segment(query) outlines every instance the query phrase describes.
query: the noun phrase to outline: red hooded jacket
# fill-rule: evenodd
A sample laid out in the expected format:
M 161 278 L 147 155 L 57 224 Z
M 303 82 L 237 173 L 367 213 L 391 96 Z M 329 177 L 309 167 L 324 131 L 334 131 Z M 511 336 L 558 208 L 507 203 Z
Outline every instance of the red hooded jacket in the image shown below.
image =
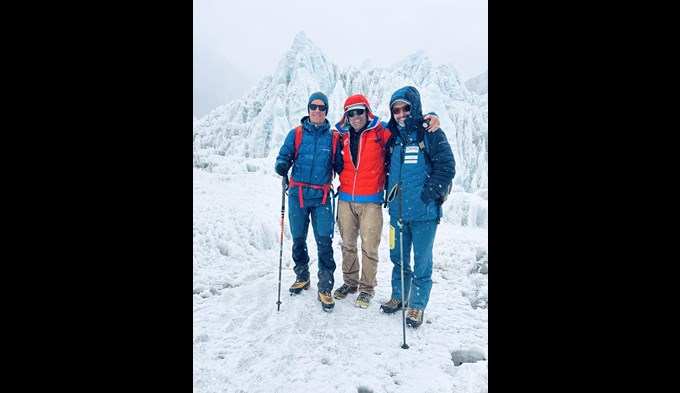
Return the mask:
M 341 134 L 342 152 L 344 167 L 339 177 L 340 183 L 338 191 L 339 199 L 351 202 L 369 202 L 384 203 L 385 167 L 385 144 L 391 134 L 387 127 L 387 123 L 378 121 L 380 119 L 372 114 L 368 101 L 361 93 L 349 97 L 345 102 L 343 118 L 335 125 Z M 360 134 L 357 149 L 358 156 L 355 165 L 351 155 L 350 142 L 350 125 L 347 119 L 347 110 L 362 109 L 367 109 L 368 123 L 366 129 Z

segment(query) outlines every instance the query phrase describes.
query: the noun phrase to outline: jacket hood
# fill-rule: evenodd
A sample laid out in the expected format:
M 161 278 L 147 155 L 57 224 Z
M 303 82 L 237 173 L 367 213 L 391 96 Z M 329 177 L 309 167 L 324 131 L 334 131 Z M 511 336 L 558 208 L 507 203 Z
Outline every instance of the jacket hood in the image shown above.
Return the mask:
M 345 122 L 343 125 L 342 122 L 337 122 L 339 123 L 336 123 L 335 127 L 341 134 L 345 134 L 349 132 L 350 126 L 349 122 Z M 379 118 L 380 117 L 376 116 L 371 119 L 369 117 L 369 122 L 366 124 L 365 131 L 367 131 L 376 127 L 380 122 Z
M 410 116 L 419 118 L 422 117 L 422 111 L 420 95 L 418 91 L 415 87 L 411 86 L 406 86 L 395 91 L 391 97 L 389 106 L 390 108 L 390 117 L 389 124 L 392 125 L 392 124 L 396 126 L 396 122 L 393 115 L 391 110 L 396 101 L 402 100 L 407 102 L 411 105 Z
M 399 89 L 391 96 L 390 103 L 390 112 L 391 114 L 391 109 L 395 102 L 399 100 L 404 100 L 410 103 L 411 107 L 411 116 L 416 117 L 422 116 L 422 111 L 420 95 L 418 91 L 415 87 L 411 86 L 406 86 Z
M 347 98 L 343 106 L 343 115 L 340 121 L 336 124 L 336 128 L 342 132 L 343 131 L 347 132 L 351 126 L 347 120 L 347 111 L 354 109 L 365 109 L 367 113 L 368 124 L 372 124 L 372 122 L 375 118 L 373 114 L 369 103 L 366 97 L 360 94 L 356 94 Z

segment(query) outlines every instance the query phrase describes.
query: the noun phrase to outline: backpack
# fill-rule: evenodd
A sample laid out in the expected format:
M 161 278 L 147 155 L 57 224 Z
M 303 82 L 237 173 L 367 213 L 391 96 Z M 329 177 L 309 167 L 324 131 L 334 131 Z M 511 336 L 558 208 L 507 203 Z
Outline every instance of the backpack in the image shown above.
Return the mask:
M 300 146 L 302 137 L 303 129 L 301 125 L 298 125 L 295 129 L 295 152 L 294 159 L 297 159 L 299 146 Z M 335 157 L 335 153 L 337 148 L 337 145 L 340 135 L 339 131 L 332 129 L 332 164 L 334 164 Z

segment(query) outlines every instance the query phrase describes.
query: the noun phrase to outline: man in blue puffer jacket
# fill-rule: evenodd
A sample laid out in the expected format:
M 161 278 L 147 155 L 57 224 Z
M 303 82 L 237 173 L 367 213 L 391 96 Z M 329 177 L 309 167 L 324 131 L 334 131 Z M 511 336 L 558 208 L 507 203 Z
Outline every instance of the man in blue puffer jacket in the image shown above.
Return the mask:
M 289 290 L 292 296 L 310 288 L 309 257 L 306 241 L 310 217 L 318 250 L 318 298 L 324 311 L 331 312 L 334 306 L 334 301 L 331 295 L 334 283 L 334 273 L 336 266 L 333 255 L 332 242 L 332 235 L 334 228 L 333 210 L 331 204 L 333 197 L 330 189 L 334 171 L 339 174 L 343 167 L 341 152 L 341 143 L 337 144 L 336 151 L 332 152 L 332 133 L 329 121 L 325 119 L 328 112 L 328 100 L 325 94 L 316 91 L 308 99 L 308 116 L 301 118 L 302 136 L 296 158 L 295 137 L 295 128 L 289 132 L 278 154 L 275 165 L 276 172 L 281 176 L 287 176 L 288 170 L 292 167 L 288 193 L 289 197 L 288 203 L 290 228 L 293 239 L 292 255 L 295 265 L 296 280 Z M 337 156 L 332 160 L 332 153 Z
M 387 125 L 393 135 L 387 145 L 392 151 L 389 160 L 388 197 L 390 221 L 390 258 L 393 263 L 391 299 L 380 307 L 382 312 L 390 314 L 402 308 L 402 290 L 401 271 L 403 267 L 404 287 L 403 299 L 408 310 L 406 322 L 409 327 L 417 328 L 422 324 L 432 285 L 432 255 L 434 240 L 442 208 L 441 203 L 448 193 L 451 182 L 455 174 L 455 158 L 444 132 L 440 129 L 432 133 L 424 132 L 424 140 L 426 151 L 420 148 L 417 140 L 418 128 L 423 126 L 422 110 L 419 92 L 413 86 L 406 86 L 396 91 L 390 99 L 391 117 Z M 412 272 L 410 262 L 411 248 L 413 248 L 414 266 Z

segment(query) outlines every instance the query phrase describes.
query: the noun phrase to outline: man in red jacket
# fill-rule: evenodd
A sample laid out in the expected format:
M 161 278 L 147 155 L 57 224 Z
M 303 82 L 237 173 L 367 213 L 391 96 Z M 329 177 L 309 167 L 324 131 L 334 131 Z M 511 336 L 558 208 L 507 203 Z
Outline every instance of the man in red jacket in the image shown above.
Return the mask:
M 356 307 L 367 308 L 374 293 L 374 288 L 377 284 L 378 247 L 380 243 L 383 224 L 382 205 L 384 201 L 385 167 L 385 144 L 391 135 L 386 122 L 381 122 L 378 117 L 373 115 L 368 100 L 361 93 L 348 97 L 344 104 L 344 113 L 342 119 L 336 124 L 336 128 L 341 134 L 343 164 L 344 168 L 339 177 L 340 183 L 338 190 L 338 225 L 342 240 L 341 247 L 343 256 L 342 267 L 344 284 L 333 293 L 335 299 L 344 299 L 351 293 L 360 292 L 355 302 Z M 428 131 L 438 130 L 440 123 L 437 115 L 426 115 L 425 118 L 430 120 Z M 362 267 L 358 264 L 357 237 L 361 235 Z

